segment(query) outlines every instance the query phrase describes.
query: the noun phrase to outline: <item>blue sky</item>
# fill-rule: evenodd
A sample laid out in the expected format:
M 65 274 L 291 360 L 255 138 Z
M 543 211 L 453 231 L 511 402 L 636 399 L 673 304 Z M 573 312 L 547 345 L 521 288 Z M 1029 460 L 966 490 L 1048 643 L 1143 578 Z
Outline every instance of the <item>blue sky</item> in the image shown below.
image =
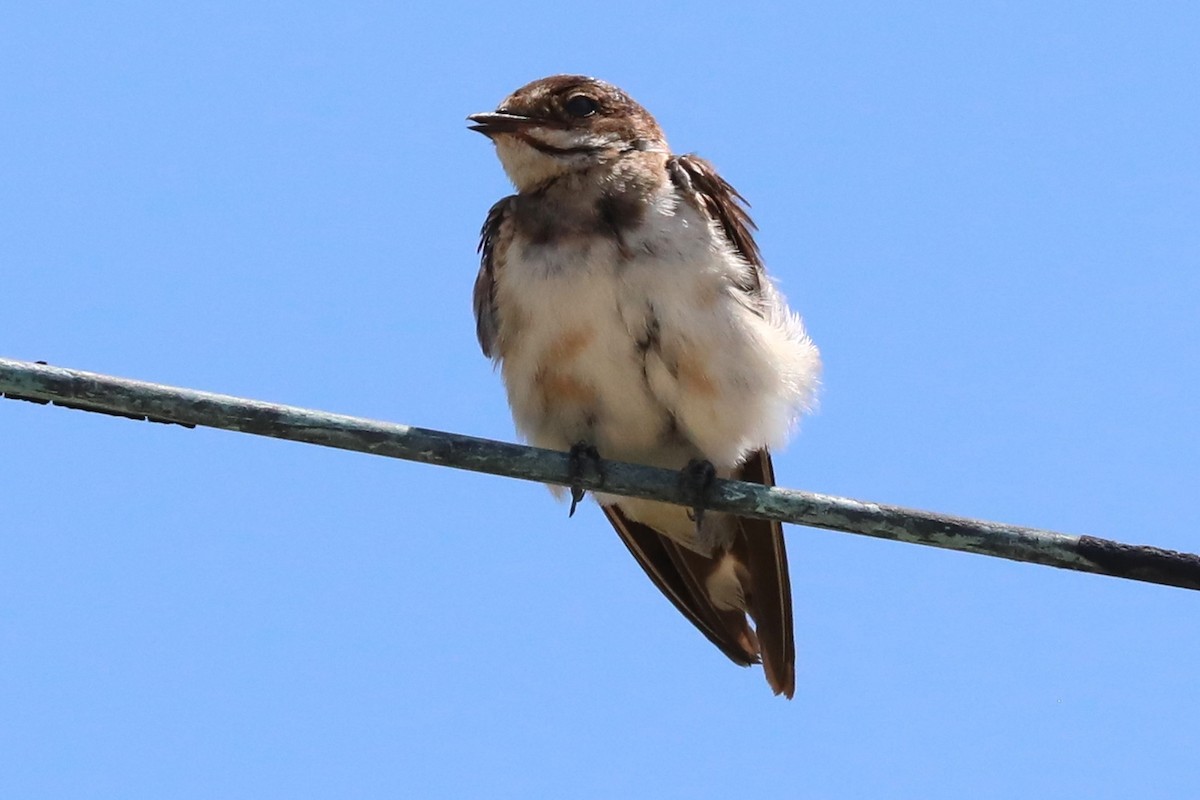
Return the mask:
M 658 116 L 674 148 L 707 156 L 752 203 L 767 264 L 806 321 L 827 362 L 820 410 L 776 462 L 781 483 L 795 488 L 1198 551 L 1200 340 L 1200 12 L 1194 4 L 973 3 L 748 5 L 594 4 L 191 4 L 8 4 L 0 32 L 0 355 L 503 439 L 514 437 L 499 380 L 476 347 L 470 308 L 477 230 L 489 205 L 509 190 L 489 143 L 464 125 L 522 83 L 553 72 L 586 72 L 620 84 Z M 799 657 L 796 700 L 774 699 L 757 671 L 734 668 L 655 591 L 593 507 L 572 518 L 537 485 L 220 432 L 159 426 L 7 401 L 0 403 L 0 796 L 154 798 L 475 796 L 662 797 L 1181 797 L 1200 784 L 1199 598 L 1189 592 L 800 528 L 789 529 Z

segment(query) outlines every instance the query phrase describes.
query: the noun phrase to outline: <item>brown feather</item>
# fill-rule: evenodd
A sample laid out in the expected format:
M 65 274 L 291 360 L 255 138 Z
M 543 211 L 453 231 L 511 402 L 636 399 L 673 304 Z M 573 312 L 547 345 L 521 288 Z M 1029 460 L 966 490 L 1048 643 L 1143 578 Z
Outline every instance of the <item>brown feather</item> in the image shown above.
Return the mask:
M 752 631 L 743 612 L 716 608 L 705 587 L 705 580 L 716 567 L 718 561 L 688 550 L 644 524 L 631 520 L 616 505 L 603 507 L 604 512 L 640 566 L 670 601 L 714 644 L 739 666 L 762 662 L 767 680 L 774 692 L 792 698 L 795 684 L 795 655 L 790 583 L 781 524 L 774 521 L 739 518 L 739 531 L 729 552 L 740 563 L 739 574 L 750 615 L 756 625 Z M 774 474 L 768 450 L 755 451 L 734 473 L 733 478 L 774 486 Z
M 710 560 L 689 552 L 644 524 L 631 520 L 616 506 L 603 506 L 603 510 L 624 543 L 651 580 L 689 621 L 736 664 L 746 666 L 758 662 L 756 641 L 742 613 L 722 611 L 714 606 L 693 568 L 686 560 L 688 555 L 704 561 Z
M 668 162 L 668 170 L 676 187 L 685 198 L 719 225 L 727 240 L 752 269 L 748 272 L 749 283 L 737 287 L 756 297 L 760 293 L 764 280 L 765 267 L 753 232 L 756 228 L 748 212 L 748 202 L 723 178 L 707 160 L 691 154 L 672 157 Z
M 490 358 L 497 357 L 496 339 L 498 335 L 498 317 L 495 300 L 495 274 L 503 266 L 503 254 L 512 235 L 511 214 L 515 196 L 508 196 L 495 203 L 489 211 L 481 231 L 478 251 L 481 256 L 480 268 L 474 285 L 473 300 L 477 337 L 484 355 Z
M 790 583 L 781 524 L 775 521 L 739 518 L 740 533 L 731 551 L 745 567 L 748 585 L 744 586 L 750 613 L 755 621 L 764 671 L 775 693 L 793 697 L 795 678 L 795 655 Z M 706 160 L 693 155 L 673 156 L 667 164 L 670 175 L 680 193 L 717 224 L 730 244 L 750 267 L 747 284 L 737 286 L 745 293 L 751 308 L 758 308 L 765 281 L 765 267 L 753 233 L 755 226 L 747 211 L 748 203 Z M 735 472 L 733 477 L 770 486 L 775 484 L 769 451 L 762 449 L 751 455 Z
M 745 587 L 750 613 L 755 621 L 764 670 L 774 692 L 790 698 L 794 695 L 795 677 L 795 652 L 790 582 L 782 526 L 778 521 L 740 518 L 741 534 L 733 550 L 734 555 L 744 560 L 747 569 L 749 585 Z M 735 473 L 735 478 L 768 486 L 776 484 L 769 452 L 763 448 L 750 456 Z

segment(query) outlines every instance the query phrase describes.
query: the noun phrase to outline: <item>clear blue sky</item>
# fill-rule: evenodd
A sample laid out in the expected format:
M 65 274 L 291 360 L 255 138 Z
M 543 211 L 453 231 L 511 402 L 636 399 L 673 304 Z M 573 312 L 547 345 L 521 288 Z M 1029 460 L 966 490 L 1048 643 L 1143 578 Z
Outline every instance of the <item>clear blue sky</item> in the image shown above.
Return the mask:
M 476 348 L 470 306 L 477 231 L 489 204 L 509 190 L 490 145 L 463 122 L 527 81 L 554 72 L 586 72 L 620 84 L 657 115 L 675 149 L 704 154 L 752 201 L 767 263 L 807 322 L 827 361 L 821 408 L 776 463 L 785 486 L 1199 551 L 1200 410 L 1200 11 L 1194 3 L 932 3 L 900 9 L 873 3 L 675 7 L 658 3 L 457 5 L 115 2 L 7 4 L 0 28 L 0 355 L 505 439 L 514 437 L 499 379 Z M 118 798 L 401 797 L 1183 797 L 1200 787 L 1200 598 L 1194 593 L 820 531 L 789 528 L 799 656 L 796 700 L 774 699 L 757 671 L 734 668 L 655 591 L 592 506 L 572 520 L 541 486 L 222 432 L 179 429 L 3 400 L 0 422 L 0 796 Z

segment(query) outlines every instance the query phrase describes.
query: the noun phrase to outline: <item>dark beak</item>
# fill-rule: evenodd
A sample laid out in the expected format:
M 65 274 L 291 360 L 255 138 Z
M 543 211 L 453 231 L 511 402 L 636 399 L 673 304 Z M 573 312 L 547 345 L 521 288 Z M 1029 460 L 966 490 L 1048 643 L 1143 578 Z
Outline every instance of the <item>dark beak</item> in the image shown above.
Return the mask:
M 533 118 L 500 112 L 489 112 L 469 115 L 467 119 L 474 124 L 467 126 L 472 130 L 490 137 L 495 134 L 516 132 L 534 123 Z

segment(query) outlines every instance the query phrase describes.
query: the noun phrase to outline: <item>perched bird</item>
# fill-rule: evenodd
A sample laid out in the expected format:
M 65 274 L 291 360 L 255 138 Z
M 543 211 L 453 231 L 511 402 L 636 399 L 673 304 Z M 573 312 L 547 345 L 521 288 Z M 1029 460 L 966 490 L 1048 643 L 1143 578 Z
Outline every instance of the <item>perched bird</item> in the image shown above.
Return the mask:
M 819 352 L 766 274 L 743 198 L 705 161 L 693 155 L 673 155 L 655 118 L 623 91 L 608 83 L 585 76 L 558 75 L 531 82 L 502 101 L 496 111 L 470 115 L 471 128 L 489 137 L 516 192 L 493 205 L 483 227 L 473 305 L 483 354 L 498 362 L 516 426 L 530 444 L 570 452 L 576 470 L 601 457 L 681 470 L 700 495 L 716 476 L 774 485 L 769 447 L 782 443 L 799 415 L 812 404 L 820 369 Z M 597 494 L 602 510 L 651 580 L 706 637 L 739 666 L 762 662 L 771 689 L 790 698 L 794 691 L 794 641 L 789 578 L 781 524 L 642 500 Z M 572 512 L 583 491 L 572 490 Z

